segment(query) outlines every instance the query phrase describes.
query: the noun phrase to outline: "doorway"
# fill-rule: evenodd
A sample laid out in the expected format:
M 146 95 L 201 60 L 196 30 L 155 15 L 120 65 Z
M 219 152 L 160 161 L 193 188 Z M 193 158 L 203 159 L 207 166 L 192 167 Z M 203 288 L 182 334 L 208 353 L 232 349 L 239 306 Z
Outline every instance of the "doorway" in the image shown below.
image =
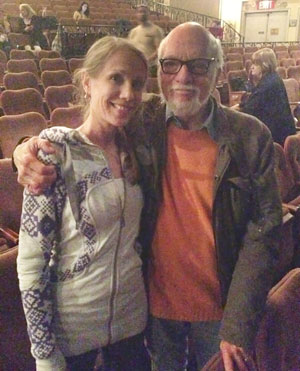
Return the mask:
M 282 11 L 256 12 L 250 12 L 245 14 L 245 42 L 283 42 L 287 40 L 288 18 L 288 10 Z

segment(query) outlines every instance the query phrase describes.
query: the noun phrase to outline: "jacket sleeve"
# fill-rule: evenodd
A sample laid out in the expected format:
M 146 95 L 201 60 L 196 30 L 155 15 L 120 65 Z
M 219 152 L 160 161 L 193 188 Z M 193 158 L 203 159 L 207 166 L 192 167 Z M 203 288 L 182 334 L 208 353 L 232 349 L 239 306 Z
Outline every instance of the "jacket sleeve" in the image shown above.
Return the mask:
M 223 317 L 220 333 L 222 339 L 248 350 L 252 348 L 260 321 L 262 317 L 268 292 L 274 283 L 279 257 L 279 243 L 281 234 L 282 212 L 281 203 L 274 170 L 274 149 L 271 137 L 266 127 L 261 126 L 260 133 L 254 134 L 249 151 L 245 154 L 251 175 L 252 198 L 255 205 L 255 214 L 248 223 L 247 228 L 233 273 Z
M 46 190 L 44 194 L 38 196 L 30 194 L 26 189 L 24 194 L 19 241 L 19 249 L 17 263 L 19 282 L 23 306 L 27 323 L 28 332 L 31 343 L 31 351 L 37 362 L 38 369 L 42 370 L 61 369 L 58 365 L 64 368 L 64 358 L 55 343 L 55 337 L 52 329 L 53 317 L 53 301 L 51 268 L 54 264 L 56 255 L 56 249 L 58 241 L 58 232 L 60 227 L 62 212 L 66 196 L 64 184 L 60 174 L 59 168 L 57 165 L 57 180 L 55 184 Z M 44 162 L 53 164 L 57 163 L 54 155 L 39 154 Z

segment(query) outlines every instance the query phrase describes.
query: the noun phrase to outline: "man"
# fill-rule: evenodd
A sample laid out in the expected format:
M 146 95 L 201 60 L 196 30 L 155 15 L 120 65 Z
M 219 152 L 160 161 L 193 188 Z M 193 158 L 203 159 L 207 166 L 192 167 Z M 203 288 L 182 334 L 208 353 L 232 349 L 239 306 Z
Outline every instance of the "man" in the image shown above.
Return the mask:
M 199 370 L 220 346 L 226 371 L 233 371 L 235 365 L 241 370 L 246 370 L 258 325 L 262 315 L 267 294 L 273 283 L 276 268 L 281 220 L 281 207 L 273 167 L 273 143 L 269 132 L 265 125 L 253 117 L 225 108 L 219 107 L 211 97 L 222 63 L 222 50 L 214 37 L 197 23 L 185 23 L 175 28 L 161 43 L 158 54 L 160 65 L 158 71 L 162 94 L 167 106 L 159 102 L 148 102 L 128 131 L 135 143 L 136 154 L 140 164 L 145 198 L 145 204 L 141 226 L 141 239 L 145 249 L 150 248 L 148 279 L 150 311 L 149 331 L 147 340 L 154 364 L 159 371 L 185 370 L 188 346 L 192 344 Z M 34 159 L 38 147 L 49 151 L 49 145 L 36 138 L 22 145 L 15 153 L 21 181 L 37 191 L 41 190 L 40 180 L 46 185 L 54 179 L 53 169 L 45 167 Z
M 137 9 L 137 18 L 140 24 L 138 26 L 131 30 L 128 36 L 129 40 L 139 49 L 144 53 L 148 61 L 150 66 L 156 65 L 157 55 L 157 49 L 160 43 L 164 36 L 163 30 L 158 26 L 152 23 L 149 19 L 149 10 L 147 5 L 140 5 Z

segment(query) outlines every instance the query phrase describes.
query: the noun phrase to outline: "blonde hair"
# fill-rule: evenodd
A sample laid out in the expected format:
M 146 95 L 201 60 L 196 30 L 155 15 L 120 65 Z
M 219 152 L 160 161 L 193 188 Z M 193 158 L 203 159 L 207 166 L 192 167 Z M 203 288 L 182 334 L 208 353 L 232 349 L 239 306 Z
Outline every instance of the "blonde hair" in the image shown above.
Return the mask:
M 19 6 L 19 10 L 26 9 L 28 13 L 28 17 L 30 18 L 35 15 L 36 15 L 36 13 L 30 5 L 26 3 L 21 4 Z
M 147 77 L 148 67 L 147 61 L 143 53 L 133 46 L 133 44 L 128 41 L 124 39 L 113 36 L 106 36 L 96 41 L 92 46 L 91 46 L 86 55 L 83 64 L 82 68 L 77 69 L 74 73 L 74 82 L 77 86 L 79 88 L 79 92 L 77 98 L 77 102 L 82 105 L 83 118 L 86 119 L 89 113 L 89 103 L 86 97 L 82 82 L 82 78 L 85 73 L 91 78 L 96 78 L 104 67 L 106 63 L 113 54 L 120 50 L 128 49 L 134 53 L 144 62 L 146 70 L 146 75 Z
M 255 64 L 260 66 L 262 70 L 263 75 L 269 73 L 273 72 L 276 70 L 277 64 L 276 56 L 273 50 L 269 48 L 263 48 L 253 53 L 252 58 L 252 62 Z

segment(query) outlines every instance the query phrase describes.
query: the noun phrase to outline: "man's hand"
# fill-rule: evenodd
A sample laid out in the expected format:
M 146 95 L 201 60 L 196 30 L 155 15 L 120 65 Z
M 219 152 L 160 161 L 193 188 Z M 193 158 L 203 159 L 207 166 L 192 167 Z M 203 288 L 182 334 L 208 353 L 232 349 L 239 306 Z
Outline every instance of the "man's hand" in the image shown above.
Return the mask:
M 13 154 L 15 164 L 18 170 L 18 182 L 29 189 L 29 191 L 35 194 L 40 194 L 55 181 L 56 175 L 55 166 L 45 165 L 37 159 L 37 154 L 39 149 L 43 149 L 46 153 L 54 153 L 55 151 L 51 144 L 46 140 L 41 139 L 37 137 L 33 137 L 25 143 L 18 145 Z
M 252 370 L 253 365 L 253 361 L 251 355 L 247 354 L 242 348 L 230 343 L 223 340 L 220 345 L 221 352 L 222 354 L 225 371 L 245 371 Z

